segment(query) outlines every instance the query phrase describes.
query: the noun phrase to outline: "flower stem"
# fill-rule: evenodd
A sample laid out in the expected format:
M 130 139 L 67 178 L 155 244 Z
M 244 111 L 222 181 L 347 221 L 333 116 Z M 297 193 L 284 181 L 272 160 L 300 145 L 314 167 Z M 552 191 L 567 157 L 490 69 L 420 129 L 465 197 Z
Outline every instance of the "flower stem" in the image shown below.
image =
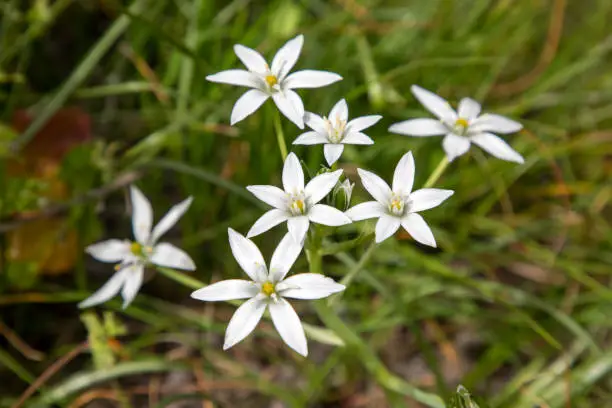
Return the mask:
M 275 115 L 274 125 L 280 152 L 283 160 L 283 162 L 286 158 L 288 153 L 282 128 L 280 115 L 277 111 Z
M 155 267 L 159 272 L 168 278 L 182 285 L 192 289 L 199 289 L 208 285 L 196 279 L 181 272 L 176 271 L 172 269 L 161 267 Z
M 434 171 L 427 180 L 423 188 L 431 188 L 438 180 L 445 170 L 449 164 L 448 158 L 445 155 L 443 158 L 435 169 Z

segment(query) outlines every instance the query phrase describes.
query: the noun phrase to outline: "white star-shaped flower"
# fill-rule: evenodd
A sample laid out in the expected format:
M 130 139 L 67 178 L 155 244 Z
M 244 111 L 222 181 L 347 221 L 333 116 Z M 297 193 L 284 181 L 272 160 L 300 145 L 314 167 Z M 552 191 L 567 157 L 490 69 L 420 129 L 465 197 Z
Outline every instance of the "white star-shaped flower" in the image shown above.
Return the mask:
M 337 283 L 330 278 L 314 273 L 302 273 L 285 278 L 303 248 L 297 244 L 289 234 L 285 235 L 274 252 L 268 269 L 261 253 L 253 242 L 230 228 L 228 229 L 230 246 L 234 257 L 251 280 L 230 279 L 218 282 L 193 292 L 190 297 L 205 301 L 224 301 L 238 299 L 249 299 L 238 308 L 230 320 L 225 335 L 224 350 L 228 349 L 242 340 L 252 332 L 268 307 L 273 323 L 284 342 L 291 348 L 303 356 L 308 354 L 306 338 L 299 316 L 285 298 L 304 299 L 320 299 L 344 290 L 345 286 Z
M 247 189 L 259 199 L 275 208 L 263 214 L 255 223 L 247 234 L 249 238 L 260 234 L 283 222 L 287 222 L 288 231 L 298 244 L 303 242 L 309 227 L 310 222 L 331 226 L 338 226 L 348 224 L 352 221 L 341 211 L 333 207 L 319 203 L 334 188 L 343 171 L 339 170 L 318 175 L 311 180 L 308 184 L 304 187 L 304 174 L 298 158 L 294 153 L 290 153 L 285 160 L 282 176 L 284 191 L 278 187 L 263 185 L 248 186 Z
M 302 130 L 303 126 L 304 107 L 301 98 L 293 89 L 306 88 L 317 88 L 329 85 L 342 79 L 340 75 L 326 71 L 310 70 L 303 70 L 295 72 L 289 75 L 289 71 L 293 68 L 300 54 L 304 39 L 303 35 L 299 35 L 282 46 L 273 58 L 271 66 L 269 66 L 261 54 L 254 50 L 241 45 L 235 45 L 234 50 L 237 56 L 241 60 L 248 70 L 233 69 L 220 72 L 206 77 L 210 81 L 254 88 L 248 91 L 238 99 L 231 113 L 231 124 L 234 125 L 256 111 L 267 99 L 271 97 L 281 112 Z
M 473 99 L 467 98 L 460 99 L 457 113 L 448 102 L 439 96 L 414 84 L 411 89 L 416 98 L 420 101 L 425 108 L 435 115 L 438 119 L 425 118 L 408 120 L 394 124 L 389 128 L 389 132 L 412 136 L 429 136 L 446 135 L 443 141 L 443 146 L 449 161 L 451 161 L 467 152 L 472 142 L 492 155 L 503 160 L 519 163 L 524 163 L 523 157 L 509 146 L 505 141 L 493 133 L 509 134 L 521 130 L 523 126 L 517 122 L 499 115 L 486 113 L 481 115 L 481 105 Z
M 412 153 L 408 152 L 400 160 L 395 170 L 391 189 L 378 175 L 365 170 L 357 169 L 363 185 L 376 201 L 371 201 L 359 204 L 349 209 L 346 213 L 353 221 L 357 221 L 372 218 L 378 218 L 375 231 L 375 239 L 378 244 L 391 236 L 402 226 L 416 241 L 436 248 L 436 242 L 431 230 L 423 218 L 418 212 L 437 207 L 454 193 L 452 190 L 425 188 L 412 192 L 415 170 L 415 166 Z
M 125 308 L 132 302 L 143 282 L 144 269 L 147 264 L 187 270 L 195 270 L 195 264 L 187 253 L 169 243 L 157 243 L 160 237 L 172 227 L 188 209 L 192 201 L 192 196 L 172 207 L 153 229 L 153 214 L 150 202 L 136 186 L 130 186 L 132 208 L 132 225 L 135 241 L 111 239 L 88 246 L 85 251 L 100 262 L 118 263 L 115 267 L 116 273 L 97 291 L 78 305 L 82 308 L 89 307 L 105 302 L 120 293 L 124 300 L 123 307 Z
M 324 144 L 324 155 L 329 166 L 333 165 L 340 157 L 344 149 L 344 144 L 365 145 L 370 145 L 374 143 L 372 139 L 361 131 L 376 124 L 383 116 L 377 115 L 373 115 L 358 117 L 348 122 L 348 107 L 346 101 L 342 98 L 331 110 L 328 118 L 321 117 L 313 113 L 307 112 L 304 117 L 304 123 L 313 130 L 300 135 L 292 144 L 311 145 Z

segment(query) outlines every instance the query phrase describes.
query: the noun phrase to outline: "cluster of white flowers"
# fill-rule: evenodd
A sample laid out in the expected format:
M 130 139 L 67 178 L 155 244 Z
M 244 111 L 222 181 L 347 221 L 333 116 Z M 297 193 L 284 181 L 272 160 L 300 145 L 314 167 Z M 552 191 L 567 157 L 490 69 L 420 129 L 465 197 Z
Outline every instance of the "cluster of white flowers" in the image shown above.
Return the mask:
M 376 124 L 382 117 L 378 115 L 362 116 L 349 121 L 348 106 L 344 98 L 337 102 L 326 118 L 304 110 L 302 99 L 293 89 L 322 87 L 343 79 L 338 74 L 324 71 L 304 70 L 289 74 L 300 54 L 304 39 L 302 34 L 286 43 L 275 55 L 270 67 L 258 52 L 238 44 L 233 49 L 248 70 L 232 69 L 208 76 L 207 80 L 252 88 L 237 100 L 231 114 L 231 125 L 235 124 L 255 112 L 270 96 L 281 113 L 302 130 L 305 124 L 312 130 L 301 134 L 294 140 L 293 145 L 323 145 L 325 159 L 330 168 L 306 182 L 299 158 L 292 152 L 286 157 L 282 172 L 282 188 L 265 185 L 247 186 L 248 191 L 273 208 L 263 214 L 252 226 L 246 236 L 228 228 L 230 246 L 235 259 L 251 280 L 224 280 L 195 291 L 191 296 L 202 301 L 223 301 L 239 299 L 249 299 L 236 310 L 226 330 L 224 349 L 231 347 L 252 333 L 268 307 L 273 324 L 286 344 L 300 354 L 307 356 L 306 338 L 298 315 L 285 298 L 302 299 L 320 299 L 345 290 L 344 286 L 318 273 L 304 273 L 288 276 L 291 268 L 302 251 L 312 223 L 335 227 L 376 217 L 375 240 L 378 244 L 395 234 L 401 225 L 418 243 L 435 247 L 436 241 L 430 228 L 419 212 L 439 206 L 454 193 L 450 190 L 425 188 L 414 191 L 415 163 L 411 152 L 405 153 L 396 166 L 391 185 L 369 170 L 357 169 L 362 184 L 374 200 L 349 207 L 354 184 L 346 178 L 342 182 L 343 170 L 334 170 L 346 144 L 370 145 L 375 142 L 362 131 Z M 85 307 L 104 302 L 121 291 L 125 307 L 131 302 L 142 283 L 144 267 L 149 264 L 156 266 L 192 270 L 196 267 L 187 254 L 170 244 L 157 242 L 161 235 L 174 225 L 191 204 L 190 198 L 173 207 L 153 230 L 151 205 L 137 188 L 132 186 L 133 230 L 136 241 L 108 240 L 88 247 L 87 252 L 102 262 L 117 262 L 117 273 L 99 290 L 79 305 Z M 494 133 L 511 133 L 523 128 L 519 123 L 498 115 L 481 113 L 481 105 L 469 98 L 461 99 L 457 112 L 442 98 L 417 86 L 412 86 L 413 95 L 438 119 L 413 119 L 391 125 L 390 132 L 414 136 L 446 135 L 442 144 L 449 162 L 467 152 L 472 142 L 500 159 L 522 163 L 524 158 Z M 287 231 L 274 252 L 268 269 L 260 251 L 249 238 L 263 233 L 284 222 L 288 225 Z M 330 195 L 335 196 L 342 191 L 345 198 L 343 210 L 320 202 Z

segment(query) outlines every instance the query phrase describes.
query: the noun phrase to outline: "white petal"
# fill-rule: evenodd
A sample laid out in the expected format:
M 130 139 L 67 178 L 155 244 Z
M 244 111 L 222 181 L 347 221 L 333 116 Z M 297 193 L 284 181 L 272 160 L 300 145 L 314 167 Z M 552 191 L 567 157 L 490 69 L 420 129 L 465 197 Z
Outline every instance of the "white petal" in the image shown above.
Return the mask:
M 389 129 L 389 132 L 405 135 L 414 136 L 433 136 L 446 134 L 448 132 L 448 128 L 442 124 L 439 120 L 426 118 L 414 119 L 401 122 L 391 125 Z
M 341 144 L 329 144 L 329 143 L 324 145 L 324 155 L 327 162 L 329 166 L 332 166 L 340 157 L 345 147 Z
M 133 233 L 136 241 L 144 245 L 148 245 L 152 227 L 153 217 L 152 208 L 150 202 L 138 188 L 132 185 L 130 188 L 132 208 L 132 219 Z
M 313 145 L 318 144 L 327 143 L 328 141 L 327 137 L 314 131 L 310 131 L 302 134 L 297 137 L 293 142 L 294 145 Z
M 347 132 L 359 132 L 372 126 L 382 119 L 382 116 L 378 115 L 370 115 L 356 118 L 347 123 Z
M 78 308 L 86 308 L 103 303 L 109 300 L 120 292 L 121 288 L 124 284 L 128 273 L 127 269 L 122 269 L 114 274 L 104 285 L 89 297 L 78 304 Z
M 330 226 L 339 226 L 349 224 L 351 223 L 351 219 L 341 211 L 333 207 L 326 205 L 320 204 L 316 204 L 309 210 L 308 215 L 310 221 L 320 224 Z
M 283 86 L 290 89 L 305 88 L 317 88 L 329 85 L 338 81 L 343 80 L 341 76 L 335 73 L 325 71 L 313 70 L 301 70 L 293 73 L 286 78 L 283 83 Z
M 454 122 L 456 120 L 457 116 L 454 110 L 447 101 L 434 93 L 416 85 L 412 85 L 411 90 L 415 97 L 422 103 L 424 107 L 439 118 L 445 120 Z
M 303 105 L 298 106 L 295 105 L 293 101 L 291 96 L 289 96 L 289 92 L 293 92 L 290 90 L 286 90 L 288 91 L 274 93 L 272 97 L 276 105 L 282 114 L 286 117 L 297 126 L 301 129 L 305 128 L 304 127 L 303 120 Z M 299 111 L 300 107 L 302 106 L 302 112 Z
M 303 35 L 299 35 L 288 41 L 278 50 L 273 59 L 271 67 L 271 70 L 277 77 L 281 81 L 293 67 L 300 55 L 304 39 Z
M 257 296 L 247 301 L 238 308 L 230 320 L 226 331 L 223 349 L 226 350 L 241 341 L 253 331 L 261 319 L 266 308 L 266 302 L 258 296 Z
M 300 162 L 297 156 L 293 153 L 289 153 L 283 165 L 282 180 L 285 192 L 292 194 L 294 193 L 298 193 L 304 190 L 304 173 Z
M 295 108 L 297 112 L 301 119 L 302 126 L 299 128 L 302 129 L 303 127 L 303 120 L 305 113 L 304 105 L 302 100 L 300 96 L 294 91 L 289 89 L 284 90 L 285 96 L 286 96 Z
M 266 264 L 261 253 L 255 244 L 250 240 L 246 238 L 231 228 L 228 228 L 229 241 L 232 252 L 236 260 L 248 276 L 255 282 L 259 282 L 266 278 L 262 272 L 262 269 L 266 271 Z
M 375 230 L 375 239 L 376 243 L 380 243 L 391 236 L 399 229 L 401 222 L 400 218 L 386 214 L 383 214 L 377 222 Z
M 144 265 L 140 264 L 136 264 L 126 268 L 126 276 L 124 284 L 122 288 L 121 293 L 123 300 L 123 309 L 127 308 L 131 303 L 137 294 L 143 282 L 144 269 Z
M 427 210 L 438 206 L 447 199 L 454 194 L 454 191 L 450 190 L 430 188 L 425 188 L 413 192 L 410 196 L 411 204 L 409 211 L 412 212 L 418 212 Z
M 283 340 L 288 346 L 303 356 L 307 356 L 308 352 L 307 347 L 307 343 L 304 331 L 299 317 L 291 305 L 284 298 L 280 298 L 276 301 L 269 304 L 270 314 L 275 327 Z
M 187 210 L 191 204 L 193 197 L 188 197 L 188 198 L 170 208 L 170 209 L 164 216 L 157 224 L 152 231 L 151 242 L 154 243 L 165 233 L 174 226 Z
M 115 239 L 111 239 L 90 245 L 84 250 L 86 252 L 96 259 L 102 262 L 119 262 L 123 260 L 131 254 L 131 247 L 129 241 Z
M 250 238 L 258 235 L 265 232 L 288 219 L 288 215 L 285 211 L 278 209 L 273 209 L 263 214 L 257 221 L 256 221 L 248 232 L 246 237 Z
M 435 239 L 431 230 L 423 218 L 423 217 L 416 213 L 412 213 L 406 215 L 402 220 L 402 225 L 405 230 L 413 237 L 413 239 L 422 244 L 427 245 L 432 247 L 436 247 L 436 243 Z
M 247 186 L 246 189 L 254 195 L 260 200 L 267 204 L 279 209 L 286 209 L 288 205 L 287 196 L 285 192 L 281 189 L 277 187 L 273 186 L 263 185 L 254 185 L 252 186 Z
M 480 114 L 481 110 L 481 105 L 476 101 L 470 98 L 464 98 L 459 102 L 457 115 L 461 118 L 469 120 L 474 119 Z
M 256 297 L 259 291 L 258 285 L 251 281 L 234 279 L 217 282 L 192 292 L 191 296 L 192 298 L 204 301 L 223 301 Z
M 289 277 L 275 287 L 280 296 L 292 298 L 309 300 L 320 299 L 345 290 L 345 286 L 336 282 L 332 279 L 323 275 L 316 273 L 302 273 Z
M 404 154 L 398 163 L 395 170 L 392 185 L 392 189 L 395 194 L 402 196 L 408 194 L 412 191 L 415 172 L 415 165 L 413 156 L 411 152 Z
M 482 133 L 471 137 L 471 141 L 495 157 L 512 162 L 520 163 L 524 163 L 524 158 L 502 139 L 495 135 L 488 133 Z
M 329 120 L 333 123 L 337 121 L 342 121 L 347 122 L 349 113 L 348 110 L 348 106 L 345 99 L 342 99 L 336 103 L 332 108 L 329 115 Z
M 309 220 L 307 216 L 288 217 L 287 224 L 288 230 L 294 240 L 297 244 L 302 245 L 309 227 Z
M 195 270 L 196 268 L 194 262 L 187 253 L 173 245 L 168 243 L 160 243 L 154 247 L 153 252 L 150 258 L 151 263 L 159 266 L 179 269 L 188 270 Z
M 376 218 L 380 217 L 385 214 L 385 207 L 377 201 L 371 201 L 362 203 L 356 205 L 347 210 L 345 214 L 354 221 L 358 221 L 372 218 Z
M 344 171 L 342 170 L 336 170 L 336 171 L 324 173 L 313 178 L 305 187 L 305 193 L 309 200 L 309 204 L 316 204 L 329 194 L 336 184 Z
M 383 204 L 386 205 L 390 198 L 392 193 L 391 190 L 385 181 L 375 174 L 366 170 L 358 169 L 358 173 L 361 179 L 362 183 L 364 187 L 370 194 L 374 199 Z
M 239 122 L 256 111 L 269 97 L 269 95 L 257 89 L 253 89 L 244 93 L 236 102 L 232 110 L 230 122 L 232 126 Z
M 456 158 L 464 154 L 469 150 L 470 146 L 470 141 L 468 138 L 460 136 L 450 133 L 443 138 L 443 147 L 450 163 Z
M 268 66 L 265 60 L 262 55 L 258 52 L 252 49 L 239 44 L 234 46 L 234 51 L 238 57 L 247 68 L 250 71 L 258 73 L 264 73 L 268 70 Z
M 342 141 L 343 144 L 366 145 L 374 144 L 374 141 L 368 136 L 363 133 L 352 131 L 346 135 Z
M 524 127 L 520 123 L 500 115 L 492 114 L 483 114 L 475 120 L 473 124 L 469 127 L 470 132 L 478 133 L 482 132 L 507 133 L 513 133 L 522 129 Z
M 302 245 L 296 242 L 292 236 L 287 232 L 273 253 L 270 264 L 270 270 L 269 277 L 272 282 L 280 282 L 292 267 L 302 250 Z
M 254 74 L 248 71 L 244 70 L 235 69 L 231 69 L 207 76 L 206 80 L 217 83 L 222 83 L 234 85 L 243 86 L 254 88 L 258 85 L 257 79 Z
M 328 135 L 328 128 L 326 123 L 324 119 L 318 115 L 311 112 L 305 112 L 304 117 L 304 123 L 313 130 L 318 133 L 324 135 Z

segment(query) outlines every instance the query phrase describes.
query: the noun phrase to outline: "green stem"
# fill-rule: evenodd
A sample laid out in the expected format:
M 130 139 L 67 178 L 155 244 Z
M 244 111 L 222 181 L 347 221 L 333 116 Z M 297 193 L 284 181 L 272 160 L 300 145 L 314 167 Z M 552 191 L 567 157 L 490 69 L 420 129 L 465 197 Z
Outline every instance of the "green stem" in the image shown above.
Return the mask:
M 168 278 L 182 285 L 192 289 L 199 289 L 207 285 L 205 283 L 183 273 L 176 271 L 172 269 L 160 267 L 156 267 L 157 271 Z
M 282 128 L 281 120 L 279 112 L 276 112 L 275 116 L 274 125 L 280 152 L 282 157 L 283 161 L 285 160 L 288 154 L 283 131 Z
M 423 188 L 431 188 L 438 180 L 445 170 L 449 164 L 449 162 L 446 156 L 445 155 L 434 171 L 427 180 Z

